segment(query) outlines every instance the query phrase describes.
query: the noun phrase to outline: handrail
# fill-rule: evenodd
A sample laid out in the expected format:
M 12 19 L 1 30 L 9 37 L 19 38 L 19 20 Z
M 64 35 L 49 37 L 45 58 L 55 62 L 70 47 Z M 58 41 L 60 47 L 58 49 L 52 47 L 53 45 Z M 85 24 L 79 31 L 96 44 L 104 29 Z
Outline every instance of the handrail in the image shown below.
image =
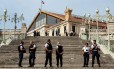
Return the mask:
M 107 29 L 98 29 L 98 32 L 107 32 Z M 97 29 L 90 29 L 90 32 L 97 32 Z
M 14 29 L 5 29 L 5 31 L 11 31 L 15 31 Z M 16 29 L 16 31 L 22 31 L 21 30 L 21 29 Z M 3 29 L 0 29 L 0 31 L 4 31 Z
M 1 45 L 7 45 L 13 40 L 21 39 L 19 40 L 25 39 L 26 35 L 26 33 L 21 34 L 23 33 L 20 34 L 16 37 L 15 38 L 12 36 L 10 36 L 6 39 L 3 41 L 2 39 Z
M 100 44 L 104 46 L 104 47 L 110 51 L 112 50 L 113 47 L 114 49 L 114 44 L 110 44 L 109 48 L 108 45 L 108 40 L 106 39 L 103 38 L 105 37 L 100 36 L 98 42 Z M 97 40 L 96 35 L 91 35 L 91 40 Z

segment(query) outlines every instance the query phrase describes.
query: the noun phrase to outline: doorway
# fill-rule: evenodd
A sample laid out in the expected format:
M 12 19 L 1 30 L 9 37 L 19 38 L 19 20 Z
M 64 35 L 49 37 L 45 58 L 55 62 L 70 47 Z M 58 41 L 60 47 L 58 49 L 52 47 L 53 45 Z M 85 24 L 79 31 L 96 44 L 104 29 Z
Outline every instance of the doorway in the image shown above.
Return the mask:
M 75 32 L 75 26 L 72 26 L 72 31 Z

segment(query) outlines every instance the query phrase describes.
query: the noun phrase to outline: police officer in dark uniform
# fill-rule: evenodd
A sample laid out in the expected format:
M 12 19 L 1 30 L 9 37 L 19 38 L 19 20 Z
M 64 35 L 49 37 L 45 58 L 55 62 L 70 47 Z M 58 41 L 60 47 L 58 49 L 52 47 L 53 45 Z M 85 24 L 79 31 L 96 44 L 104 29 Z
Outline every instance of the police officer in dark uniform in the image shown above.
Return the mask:
M 84 62 L 83 67 L 88 67 L 89 58 L 90 50 L 90 46 L 89 48 L 88 43 L 86 43 L 86 44 L 82 49 L 82 53 L 84 58 Z
M 30 41 L 29 52 L 29 64 L 30 66 L 28 67 L 34 67 L 35 61 L 35 55 L 36 49 L 36 45 L 32 43 L 34 42 Z
M 59 43 L 61 42 L 58 42 L 56 48 L 56 57 L 57 63 L 57 67 L 59 67 L 59 61 L 60 59 L 60 64 L 62 68 L 63 62 L 62 63 L 63 56 L 62 58 L 63 52 L 63 46 Z
M 98 67 L 101 67 L 99 57 L 100 57 L 99 50 L 100 52 L 100 47 L 97 45 L 96 40 L 93 40 L 93 45 L 91 46 L 92 56 L 92 67 L 94 67 L 94 63 L 95 57 L 96 57 L 98 65 L 100 66 Z
M 45 45 L 46 58 L 45 62 L 45 66 L 43 67 L 46 67 L 48 62 L 48 58 L 49 60 L 50 67 L 52 67 L 52 52 L 53 48 L 52 47 L 51 41 L 52 40 L 48 39 L 46 44 Z
M 26 53 L 26 51 L 23 45 L 25 44 L 23 43 L 25 42 L 21 41 L 19 46 L 18 46 L 19 58 L 19 62 L 18 66 L 21 67 L 23 66 L 21 65 L 22 63 L 24 53 Z

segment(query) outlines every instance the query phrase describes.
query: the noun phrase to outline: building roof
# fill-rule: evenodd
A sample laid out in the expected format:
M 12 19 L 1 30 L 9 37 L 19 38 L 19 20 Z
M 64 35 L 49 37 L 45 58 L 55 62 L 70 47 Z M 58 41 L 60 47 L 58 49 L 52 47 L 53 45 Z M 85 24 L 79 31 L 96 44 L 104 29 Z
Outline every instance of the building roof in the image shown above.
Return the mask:
M 39 15 L 43 13 L 51 16 L 59 19 L 64 21 L 65 19 L 65 15 L 61 14 L 54 13 L 45 11 L 40 11 L 33 20 L 28 29 L 27 28 L 27 32 L 28 32 L 30 28 L 36 20 Z M 73 22 L 82 23 L 84 19 L 80 17 L 70 15 L 72 16 L 70 17 L 69 21 Z M 107 27 L 105 26 L 107 26 L 105 22 L 100 22 L 99 20 L 99 24 L 98 22 L 99 26 Z M 95 21 L 92 22 L 91 20 L 90 23 L 92 25 L 97 25 L 97 22 Z

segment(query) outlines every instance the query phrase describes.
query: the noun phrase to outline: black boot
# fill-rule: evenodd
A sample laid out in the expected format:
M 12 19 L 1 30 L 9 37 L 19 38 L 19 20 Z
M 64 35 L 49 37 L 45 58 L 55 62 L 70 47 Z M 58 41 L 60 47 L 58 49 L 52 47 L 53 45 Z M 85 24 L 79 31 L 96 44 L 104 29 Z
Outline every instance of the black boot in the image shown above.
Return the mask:
M 85 66 L 88 67 L 88 65 Z
M 101 67 L 100 63 L 99 65 L 98 63 L 99 67 Z
M 94 64 L 92 64 L 92 67 L 94 67 Z
M 84 67 L 85 67 L 85 65 L 81 66 Z

